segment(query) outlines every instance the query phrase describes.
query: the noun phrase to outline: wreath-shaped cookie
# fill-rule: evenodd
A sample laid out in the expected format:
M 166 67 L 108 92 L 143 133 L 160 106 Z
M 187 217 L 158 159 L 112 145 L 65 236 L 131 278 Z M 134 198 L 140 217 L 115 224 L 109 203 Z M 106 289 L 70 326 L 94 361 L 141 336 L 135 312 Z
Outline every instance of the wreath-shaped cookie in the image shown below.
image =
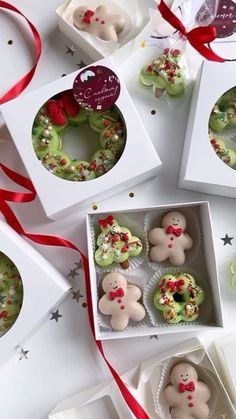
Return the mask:
M 117 107 L 113 106 L 108 110 L 103 112 L 90 110 L 79 106 L 75 100 L 71 89 L 61 93 L 46 102 L 37 114 L 33 124 L 32 135 L 33 147 L 38 158 L 46 169 L 55 175 L 66 180 L 77 181 L 86 181 L 91 180 L 104 174 L 113 168 L 121 156 L 125 145 L 126 137 L 125 127 Z M 94 153 L 89 161 L 80 160 L 72 158 L 64 152 L 62 139 L 65 131 L 74 126 L 79 126 L 86 123 L 93 131 L 97 132 L 98 138 L 98 150 Z

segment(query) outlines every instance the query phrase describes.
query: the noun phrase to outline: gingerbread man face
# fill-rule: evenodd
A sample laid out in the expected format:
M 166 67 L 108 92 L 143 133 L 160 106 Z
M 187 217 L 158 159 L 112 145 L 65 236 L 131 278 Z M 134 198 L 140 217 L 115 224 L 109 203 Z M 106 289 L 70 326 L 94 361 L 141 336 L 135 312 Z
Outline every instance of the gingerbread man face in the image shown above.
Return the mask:
M 104 279 L 102 285 L 104 292 L 109 294 L 110 292 L 114 292 L 121 288 L 125 291 L 127 287 L 127 282 L 125 278 L 122 274 L 118 273 L 109 273 Z
M 162 227 L 166 229 L 170 226 L 172 226 L 175 228 L 181 228 L 184 233 L 186 226 L 186 220 L 184 216 L 180 212 L 174 211 L 173 212 L 169 212 L 163 217 L 162 222 Z
M 195 382 L 198 380 L 198 376 L 197 372 L 193 366 L 187 363 L 183 362 L 181 362 L 174 366 L 171 373 L 170 380 L 171 384 L 173 384 L 178 390 L 181 383 L 186 385 L 190 382 Z

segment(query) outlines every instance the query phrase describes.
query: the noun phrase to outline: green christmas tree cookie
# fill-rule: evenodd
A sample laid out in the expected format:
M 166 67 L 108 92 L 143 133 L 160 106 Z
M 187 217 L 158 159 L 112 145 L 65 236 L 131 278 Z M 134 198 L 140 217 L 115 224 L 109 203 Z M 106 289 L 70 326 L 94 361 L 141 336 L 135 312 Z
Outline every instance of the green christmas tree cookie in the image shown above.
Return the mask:
M 12 261 L 4 254 L 0 251 L 0 337 L 9 330 L 15 322 L 18 316 L 21 309 L 23 298 L 23 287 L 20 275 L 16 267 Z
M 101 229 L 101 233 L 97 239 L 97 249 L 95 252 L 95 260 L 97 264 L 103 268 L 107 267 L 115 263 L 119 263 L 123 269 L 127 269 L 129 266 L 129 257 L 137 256 L 141 253 L 143 246 L 141 240 L 137 237 L 132 235 L 129 229 L 125 227 L 121 227 L 112 215 L 110 215 L 104 219 L 99 220 L 99 224 Z

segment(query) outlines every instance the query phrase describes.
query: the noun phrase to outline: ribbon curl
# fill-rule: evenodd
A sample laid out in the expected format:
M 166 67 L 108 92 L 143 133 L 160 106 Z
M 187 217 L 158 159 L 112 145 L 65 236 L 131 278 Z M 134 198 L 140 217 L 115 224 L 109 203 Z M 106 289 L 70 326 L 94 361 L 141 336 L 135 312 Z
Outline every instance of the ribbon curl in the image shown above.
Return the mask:
M 202 56 L 208 60 L 213 61 L 220 62 L 222 63 L 226 61 L 223 58 L 219 56 L 204 44 L 210 43 L 215 40 L 217 36 L 217 32 L 215 26 L 202 26 L 194 28 L 188 32 L 183 24 L 173 12 L 168 7 L 163 0 L 161 0 L 159 6 L 158 4 L 158 9 L 165 20 L 172 26 L 176 29 L 184 36 L 185 36 L 194 49 L 196 49 Z

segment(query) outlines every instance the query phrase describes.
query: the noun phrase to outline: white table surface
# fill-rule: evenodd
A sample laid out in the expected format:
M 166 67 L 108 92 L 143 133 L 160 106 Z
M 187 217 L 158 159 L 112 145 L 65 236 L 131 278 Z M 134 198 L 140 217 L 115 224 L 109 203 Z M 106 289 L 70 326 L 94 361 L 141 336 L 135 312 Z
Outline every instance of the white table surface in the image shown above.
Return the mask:
M 26 360 L 17 352 L 0 368 L 0 419 L 46 419 L 48 414 L 58 402 L 73 394 L 110 378 L 110 373 L 97 351 L 90 332 L 87 316 L 87 310 L 83 305 L 86 301 L 83 277 L 83 271 L 79 268 L 78 274 L 72 281 L 74 291 L 80 289 L 82 296 L 77 303 L 70 294 L 58 309 L 61 316 L 57 323 L 49 317 L 24 345 L 24 351 L 28 351 Z M 215 249 L 218 263 L 235 255 L 236 245 L 236 233 L 235 200 L 177 189 L 177 183 L 189 106 L 189 99 L 179 107 L 170 108 L 162 102 L 158 103 L 150 94 L 138 87 L 136 74 L 139 68 L 140 52 L 119 65 L 124 79 L 163 163 L 163 167 L 157 177 L 131 189 L 135 196 L 130 199 L 128 190 L 103 202 L 97 204 L 99 210 L 110 211 L 124 207 L 133 207 L 202 200 L 209 200 L 212 213 Z M 35 76 L 27 90 L 31 90 L 65 74 L 76 70 L 81 60 L 89 62 L 88 58 L 76 48 L 74 55 L 66 54 L 67 47 L 73 44 L 59 32 L 56 21 L 55 10 L 62 0 L 51 0 L 46 3 L 38 0 L 14 0 L 13 4 L 26 14 L 36 25 L 43 39 L 43 54 Z M 0 95 L 4 92 L 28 70 L 32 64 L 28 48 L 32 48 L 32 42 L 29 35 L 26 47 L 16 17 L 11 17 L 0 8 L 0 55 L 1 59 L 0 74 Z M 104 342 L 105 353 L 113 365 L 121 373 L 158 352 L 187 338 L 185 334 L 177 334 L 150 338 L 148 337 Z M 14 204 L 14 210 L 27 231 L 57 234 L 67 237 L 86 251 L 84 211 L 61 221 L 52 222 L 46 218 L 38 201 L 27 204 Z M 214 340 L 235 330 L 236 296 L 232 292 L 224 275 L 220 277 L 225 327 L 223 331 L 199 333 L 198 337 L 211 349 Z M 79 260 L 76 252 L 64 249 L 35 246 L 48 260 L 66 276 Z M 0 119 L 0 160 L 19 172 L 24 173 L 24 169 L 2 119 Z M 1 172 L 0 181 L 1 186 L 14 187 Z M 227 234 L 233 238 L 232 245 L 223 245 L 221 238 Z M 194 58 L 194 66 L 197 67 L 200 61 Z M 153 108 L 157 111 L 155 115 L 150 114 Z M 97 419 L 103 418 L 97 411 Z M 8 40 L 13 40 L 13 44 L 9 45 Z

